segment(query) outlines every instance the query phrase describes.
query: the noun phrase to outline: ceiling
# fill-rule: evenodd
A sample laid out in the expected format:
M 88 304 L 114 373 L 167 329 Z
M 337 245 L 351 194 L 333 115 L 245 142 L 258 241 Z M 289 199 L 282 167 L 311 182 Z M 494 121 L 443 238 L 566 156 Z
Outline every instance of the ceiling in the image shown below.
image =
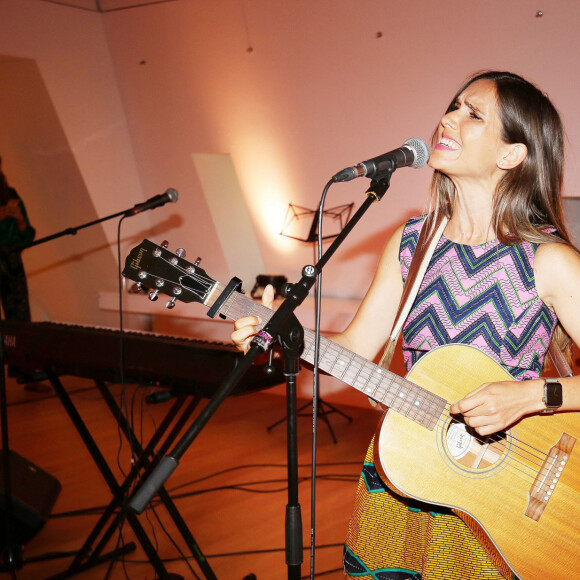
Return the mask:
M 154 4 L 173 2 L 178 0 L 41 0 L 39 1 L 66 6 L 79 9 L 103 13 L 141 7 Z

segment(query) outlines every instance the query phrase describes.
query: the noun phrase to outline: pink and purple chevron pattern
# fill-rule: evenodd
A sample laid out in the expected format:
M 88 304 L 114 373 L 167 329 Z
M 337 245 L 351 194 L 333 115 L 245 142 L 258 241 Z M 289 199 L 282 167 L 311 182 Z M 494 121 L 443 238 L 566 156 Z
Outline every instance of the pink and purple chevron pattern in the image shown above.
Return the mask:
M 481 350 L 505 368 L 517 380 L 533 379 L 539 376 L 557 319 L 555 314 L 544 304 L 537 294 L 534 278 L 534 257 L 538 244 L 525 242 L 512 246 L 506 246 L 495 240 L 476 246 L 457 244 L 443 236 L 438 243 L 413 306 L 403 328 L 403 349 L 407 370 L 424 354 L 433 348 L 450 343 L 470 344 Z M 419 217 L 408 220 L 403 233 L 400 256 L 403 279 L 406 279 L 424 217 Z

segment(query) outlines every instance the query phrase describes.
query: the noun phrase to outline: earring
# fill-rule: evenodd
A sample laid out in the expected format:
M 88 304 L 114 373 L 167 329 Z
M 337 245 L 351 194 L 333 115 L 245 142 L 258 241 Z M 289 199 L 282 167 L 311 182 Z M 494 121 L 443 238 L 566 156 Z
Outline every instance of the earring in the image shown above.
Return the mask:
M 502 166 L 503 164 L 503 160 L 500 160 L 498 163 L 499 166 Z

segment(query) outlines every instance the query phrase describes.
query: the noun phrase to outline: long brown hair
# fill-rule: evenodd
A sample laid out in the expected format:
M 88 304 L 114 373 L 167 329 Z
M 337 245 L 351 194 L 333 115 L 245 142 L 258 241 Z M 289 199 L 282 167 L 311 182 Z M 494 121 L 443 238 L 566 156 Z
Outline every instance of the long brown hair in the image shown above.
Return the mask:
M 502 129 L 502 140 L 507 143 L 523 143 L 527 148 L 527 155 L 524 161 L 509 171 L 505 171 L 496 189 L 493 204 L 492 224 L 499 240 L 505 245 L 514 245 L 524 240 L 531 242 L 557 242 L 573 245 L 565 223 L 561 202 L 564 168 L 564 133 L 560 116 L 548 97 L 530 82 L 513 73 L 497 71 L 484 71 L 471 76 L 456 94 L 447 109 L 446 114 L 452 110 L 457 99 L 471 84 L 479 80 L 489 80 L 495 83 L 498 108 Z M 455 186 L 449 177 L 436 170 L 433 176 L 431 187 L 431 204 L 433 213 L 452 217 Z M 568 343 L 569 339 L 559 324 L 554 335 L 555 342 L 563 349 Z
M 561 202 L 564 167 L 564 133 L 559 114 L 547 96 L 531 83 L 519 76 L 508 72 L 487 71 L 478 73 L 468 79 L 451 101 L 446 113 L 452 110 L 457 99 L 471 84 L 479 80 L 489 80 L 495 83 L 503 141 L 507 143 L 523 143 L 529 151 L 524 161 L 513 169 L 504 172 L 495 192 L 492 220 L 496 233 L 502 243 L 512 245 L 524 240 L 535 242 L 559 241 L 572 244 L 565 224 Z M 432 182 L 433 208 L 451 218 L 455 188 L 450 178 L 436 170 Z M 557 230 L 553 233 L 548 232 L 551 227 Z

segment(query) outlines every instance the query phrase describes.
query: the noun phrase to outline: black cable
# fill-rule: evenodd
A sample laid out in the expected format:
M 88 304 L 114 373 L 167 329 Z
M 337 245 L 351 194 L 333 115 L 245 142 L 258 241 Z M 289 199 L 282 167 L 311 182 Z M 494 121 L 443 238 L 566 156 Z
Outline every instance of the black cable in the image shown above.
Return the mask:
M 188 497 L 219 491 L 232 490 L 245 491 L 249 493 L 266 494 L 281 492 L 287 490 L 287 485 L 277 488 L 269 490 L 261 490 L 249 488 L 248 486 L 254 486 L 262 484 L 287 483 L 287 480 L 281 477 L 280 479 L 274 479 L 262 481 L 244 482 L 233 484 L 186 492 L 176 494 L 174 493 L 171 495 L 176 499 L 181 499 Z M 327 481 L 344 481 L 355 482 L 359 480 L 359 475 L 329 474 L 331 475 L 319 475 L 316 479 Z M 298 478 L 298 483 L 303 483 L 312 479 L 308 476 L 303 476 Z
M 220 558 L 242 556 L 252 555 L 267 554 L 286 551 L 284 547 L 279 547 L 277 548 L 272 548 L 234 552 L 209 554 L 207 558 Z M 317 546 L 318 549 L 335 548 L 344 546 L 343 542 L 338 543 L 324 544 Z M 148 560 L 130 559 L 128 557 L 127 562 L 133 564 L 146 564 Z M 180 558 L 164 558 L 162 562 L 175 562 L 180 561 Z
M 155 525 L 151 518 L 151 509 L 145 509 L 145 518 L 150 528 L 154 541 L 154 547 L 157 552 L 159 549 L 159 542 Z M 141 399 L 141 420 L 140 425 L 141 429 L 140 436 L 140 441 L 143 442 L 144 438 L 143 427 L 144 423 L 142 419 L 144 410 L 144 405 L 147 397 L 144 395 L 144 391 L 141 391 L 142 394 Z M 154 418 L 151 412 L 151 405 L 147 405 L 148 413 L 153 425 L 153 431 L 156 432 L 157 428 Z M 153 512 L 156 518 L 159 519 L 156 513 Z M 175 543 L 171 537 L 169 537 L 171 542 Z M 162 528 L 165 533 L 167 534 L 166 530 Z M 155 388 L 154 386 L 151 390 L 152 392 Z M 142 390 L 140 388 L 135 390 Z
M 121 230 L 121 224 L 126 215 L 119 220 L 117 237 L 118 265 L 119 311 L 119 327 L 120 331 L 119 352 L 121 391 L 119 410 L 118 430 L 120 442 L 117 457 L 117 463 L 124 478 L 128 477 L 121 465 L 120 459 L 123 443 L 121 424 L 121 417 L 124 412 L 129 424 L 129 433 L 127 437 L 130 447 L 131 464 L 139 462 L 139 456 L 134 445 L 133 436 L 136 432 L 135 425 L 135 411 L 137 395 L 141 394 L 141 406 L 139 436 L 140 447 L 144 448 L 143 442 L 144 438 L 143 427 L 143 406 L 145 400 L 141 386 L 137 386 L 132 394 L 130 404 L 128 404 L 124 376 L 124 344 L 123 335 L 124 331 L 123 314 L 122 287 L 121 252 L 120 248 Z M 167 538 L 173 545 L 187 565 L 194 577 L 200 579 L 189 562 L 187 557 L 180 548 L 159 517 L 153 505 L 149 505 L 146 511 L 146 518 L 153 534 L 155 548 L 158 549 L 159 543 L 154 525 L 148 514 L 153 513 L 161 529 Z M 119 541 L 122 542 L 122 529 L 125 521 L 123 518 L 119 527 Z M 141 482 L 142 478 L 139 473 L 133 486 L 133 489 Z M 123 557 L 122 563 L 125 574 L 128 577 L 125 567 L 125 557 Z M 131 490 L 127 490 L 129 495 Z
M 180 548 L 171 535 L 170 535 L 161 521 L 158 514 L 153 505 L 151 505 L 149 509 L 151 510 L 157 520 L 158 523 L 168 539 L 181 556 L 178 560 L 181 560 L 185 562 L 196 580 L 200 580 L 199 576 L 196 573 L 190 563 L 188 558 Z
M 117 465 L 123 478 L 128 477 L 121 463 L 121 454 L 123 446 L 123 436 L 121 426 L 121 420 L 124 407 L 126 412 L 127 408 L 125 379 L 124 372 L 125 349 L 124 336 L 124 320 L 122 276 L 121 237 L 121 228 L 123 221 L 127 216 L 123 215 L 118 221 L 117 232 L 118 287 L 119 305 L 119 370 L 121 391 L 119 399 L 119 416 L 117 419 L 117 431 L 119 440 L 119 444 L 116 459 Z M 124 545 L 123 536 L 123 530 L 125 519 L 121 518 L 119 521 L 116 549 Z M 111 560 L 106 572 L 105 579 L 109 578 L 116 560 Z M 126 577 L 128 578 L 127 572 L 124 564 L 125 558 L 124 554 L 121 558 L 121 564 Z M 132 441 L 128 440 L 131 450 L 131 458 L 135 457 L 132 447 Z
M 259 555 L 277 553 L 286 551 L 284 547 L 277 547 L 279 548 L 274 548 L 255 550 L 251 550 L 236 552 L 210 554 L 206 556 L 213 559 L 220 558 L 243 557 L 253 555 Z M 335 543 L 318 545 L 317 549 L 337 548 L 344 546 L 343 542 Z M 320 577 L 329 574 L 342 571 L 341 567 L 316 573 L 314 577 Z M 127 564 L 146 564 L 147 560 L 127 559 Z M 161 561 L 168 563 L 180 561 L 180 558 L 165 558 Z M 308 576 L 302 576 L 302 578 L 308 578 Z
M 313 411 L 312 460 L 311 503 L 311 523 L 310 578 L 313 579 L 315 570 L 315 546 L 316 524 L 316 466 L 317 444 L 318 397 L 319 393 L 319 361 L 320 339 L 321 330 L 320 326 L 321 304 L 322 270 L 318 270 L 315 285 L 315 327 L 314 334 L 315 338 L 314 349 L 313 374 Z M 322 232 L 323 211 L 326 197 L 330 187 L 333 182 L 329 181 L 324 188 L 319 206 L 318 215 L 318 230 L 317 234 L 318 262 L 320 262 L 322 255 L 322 243 L 323 239 Z
M 180 489 L 183 487 L 204 481 L 222 475 L 229 475 L 235 471 L 246 469 L 268 468 L 271 469 L 286 469 L 287 467 L 286 463 L 281 464 L 273 463 L 246 464 L 227 468 L 190 481 L 172 488 L 171 491 L 175 491 Z M 360 461 L 343 461 L 339 462 L 325 462 L 318 465 L 328 467 L 332 466 L 351 465 L 362 466 Z M 311 467 L 311 463 L 303 463 L 298 465 L 299 468 Z
M 171 496 L 180 499 L 189 496 L 222 491 L 226 489 L 236 489 L 256 493 L 271 493 L 285 490 L 286 488 L 265 491 L 246 489 L 251 485 L 257 486 L 269 483 L 286 482 L 285 478 L 270 480 L 254 480 L 254 481 L 215 487 L 189 492 L 175 493 L 182 489 L 222 475 L 230 475 L 234 472 L 243 469 L 267 468 L 272 469 L 286 469 L 286 464 L 247 464 L 218 471 L 203 477 L 184 483 L 167 490 Z M 50 513 L 49 518 L 88 517 L 101 515 L 108 506 L 102 505 L 76 510 L 71 510 L 63 512 Z M 331 473 L 317 476 L 317 479 L 333 481 L 357 481 L 360 476 L 360 472 L 352 474 L 346 473 Z M 359 466 L 360 462 L 331 462 L 319 464 L 319 466 L 330 467 L 345 465 L 354 465 Z M 299 464 L 300 468 L 309 467 L 311 464 Z M 308 480 L 310 476 L 303 476 L 302 481 Z

